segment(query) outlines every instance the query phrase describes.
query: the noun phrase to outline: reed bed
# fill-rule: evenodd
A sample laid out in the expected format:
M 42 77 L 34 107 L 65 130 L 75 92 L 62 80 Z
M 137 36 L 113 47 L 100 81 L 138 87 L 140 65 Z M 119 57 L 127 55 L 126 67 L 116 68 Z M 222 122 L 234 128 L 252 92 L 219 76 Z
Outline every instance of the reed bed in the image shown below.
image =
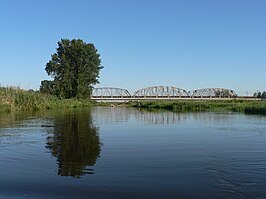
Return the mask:
M 226 111 L 243 112 L 249 114 L 266 114 L 266 100 L 252 101 L 254 100 L 240 100 L 234 99 L 236 100 L 221 100 L 217 101 L 213 100 L 197 100 L 165 101 L 144 101 L 140 102 L 140 106 L 143 108 L 150 109 L 163 109 L 178 112 L 187 112 L 210 111 Z M 137 107 L 137 103 L 135 103 L 131 106 Z
M 66 108 L 74 108 L 79 107 L 90 106 L 90 101 L 88 100 L 66 99 L 60 99 L 52 95 L 39 93 L 39 92 L 32 91 L 28 91 L 21 89 L 17 87 L 0 87 L 0 112 L 9 112 L 15 110 L 39 110 L 43 109 Z

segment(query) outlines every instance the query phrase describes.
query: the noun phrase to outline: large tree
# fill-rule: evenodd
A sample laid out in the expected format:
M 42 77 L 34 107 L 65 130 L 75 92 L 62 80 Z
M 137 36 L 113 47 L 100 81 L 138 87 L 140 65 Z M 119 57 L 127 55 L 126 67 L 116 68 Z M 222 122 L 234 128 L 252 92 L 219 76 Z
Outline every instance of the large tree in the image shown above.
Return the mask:
M 53 90 L 50 92 L 64 98 L 71 98 L 75 97 L 80 98 L 86 98 L 90 96 L 93 85 L 100 82 L 98 80 L 99 76 L 99 71 L 103 68 L 101 65 L 100 55 L 97 52 L 97 50 L 92 43 L 86 43 L 80 39 L 75 39 L 71 40 L 65 39 L 61 39 L 58 44 L 57 52 L 52 55 L 50 61 L 46 65 L 45 69 L 48 74 L 53 78 L 54 78 L 52 82 L 49 83 L 48 89 L 52 85 Z M 47 91 L 47 89 L 42 87 L 48 83 L 43 81 L 41 86 L 41 90 Z

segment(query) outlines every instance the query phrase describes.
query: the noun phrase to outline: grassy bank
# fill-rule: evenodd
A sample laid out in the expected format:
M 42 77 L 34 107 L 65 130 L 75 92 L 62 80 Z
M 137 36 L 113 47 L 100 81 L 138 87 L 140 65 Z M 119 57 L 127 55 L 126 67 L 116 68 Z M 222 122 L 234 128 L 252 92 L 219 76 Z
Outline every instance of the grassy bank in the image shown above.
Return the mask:
M 249 114 L 266 114 L 266 101 L 262 101 L 240 100 L 221 100 L 217 101 L 211 100 L 185 100 L 181 101 L 177 100 L 179 101 L 144 101 L 140 102 L 140 104 L 142 108 L 151 109 L 164 109 L 177 112 L 187 112 L 210 111 L 226 111 L 243 112 Z M 135 103 L 131 106 L 136 107 L 137 107 L 137 103 Z
M 74 108 L 79 107 L 90 106 L 90 101 L 88 100 L 80 101 L 82 100 L 68 99 L 60 99 L 54 96 L 46 94 L 42 94 L 37 92 L 32 91 L 28 91 L 21 89 L 13 87 L 0 87 L 0 112 L 7 112 L 19 110 L 40 110 L 44 109 L 67 108 Z
M 7 112 L 19 110 L 37 110 L 65 108 L 72 108 L 94 106 L 110 106 L 111 104 L 115 104 L 115 106 L 119 106 L 138 107 L 137 102 L 119 103 L 100 103 L 92 102 L 88 100 L 66 99 L 60 99 L 54 96 L 46 94 L 42 94 L 38 92 L 31 91 L 27 91 L 22 89 L 11 87 L 0 87 L 0 112 Z M 262 114 L 266 115 L 266 100 L 259 101 L 243 100 L 221 100 L 217 101 L 211 100 L 179 100 L 167 101 L 160 100 L 156 101 L 141 101 L 140 104 L 142 108 L 151 109 L 163 109 L 178 112 L 187 112 L 210 111 L 226 111 L 243 112 L 249 114 Z

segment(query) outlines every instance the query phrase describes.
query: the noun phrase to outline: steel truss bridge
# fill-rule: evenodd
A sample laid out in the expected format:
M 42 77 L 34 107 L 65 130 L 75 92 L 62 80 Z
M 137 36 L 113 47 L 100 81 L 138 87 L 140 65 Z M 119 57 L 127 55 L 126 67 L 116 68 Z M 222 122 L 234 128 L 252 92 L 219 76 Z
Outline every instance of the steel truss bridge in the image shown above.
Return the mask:
M 212 88 L 198 89 L 187 92 L 186 90 L 179 88 L 171 86 L 153 86 L 151 87 L 144 88 L 136 90 L 132 96 L 129 91 L 125 89 L 119 88 L 107 87 L 97 88 L 93 88 L 92 92 L 91 99 L 96 100 L 127 100 L 131 101 L 136 100 L 155 100 L 166 99 L 170 100 L 177 99 L 221 99 L 236 98 L 237 94 L 232 90 L 224 88 Z

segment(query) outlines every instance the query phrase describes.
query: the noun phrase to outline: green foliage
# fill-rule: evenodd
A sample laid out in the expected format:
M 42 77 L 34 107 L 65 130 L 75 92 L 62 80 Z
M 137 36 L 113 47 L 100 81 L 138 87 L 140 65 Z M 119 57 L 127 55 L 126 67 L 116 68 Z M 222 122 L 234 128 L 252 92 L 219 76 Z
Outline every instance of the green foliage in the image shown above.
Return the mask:
M 245 113 L 250 114 L 259 114 L 266 115 L 266 108 L 265 104 L 263 105 L 257 105 L 246 107 L 244 110 Z
M 41 83 L 40 90 L 41 93 L 52 94 L 52 95 L 56 95 L 56 91 L 54 81 L 43 80 Z
M 55 80 L 51 81 L 43 81 L 40 90 L 45 93 L 49 93 L 64 98 L 88 98 L 91 93 L 92 86 L 99 82 L 98 80 L 99 76 L 99 72 L 103 67 L 99 64 L 101 64 L 100 56 L 97 51 L 93 44 L 84 42 L 80 39 L 76 40 L 61 39 L 58 44 L 57 52 L 52 55 L 50 61 L 46 65 L 45 71 Z
M 266 114 L 266 101 L 262 100 L 263 101 L 243 100 L 221 100 L 217 101 L 211 100 L 186 100 L 166 101 L 160 100 L 162 101 L 143 101 L 141 102 L 141 106 L 142 108 L 151 109 L 163 109 L 178 112 L 210 111 L 226 111 L 243 112 L 251 114 Z M 137 103 L 136 102 L 131 106 L 136 107 L 137 107 Z
M 43 109 L 66 108 L 74 108 L 79 107 L 90 106 L 90 101 L 88 100 L 66 99 L 59 99 L 58 97 L 48 94 L 44 94 L 39 92 L 29 91 L 24 90 L 17 87 L 0 87 L 0 112 L 9 112 L 15 110 L 38 110 Z

